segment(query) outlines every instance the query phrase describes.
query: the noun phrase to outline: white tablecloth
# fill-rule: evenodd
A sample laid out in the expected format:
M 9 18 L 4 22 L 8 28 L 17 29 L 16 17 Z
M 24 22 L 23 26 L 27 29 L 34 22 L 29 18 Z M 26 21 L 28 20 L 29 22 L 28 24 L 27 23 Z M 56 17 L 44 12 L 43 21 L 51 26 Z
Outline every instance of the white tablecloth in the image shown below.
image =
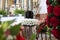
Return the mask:
M 5 21 L 10 21 L 16 19 L 24 19 L 24 17 L 1 17 L 1 20 L 0 21 L 4 22 Z
M 15 21 L 10 25 L 16 25 L 20 23 L 23 25 L 33 25 L 37 24 L 37 21 L 39 20 L 35 19 L 29 19 L 22 17 L 2 17 L 0 21 L 2 22 L 14 20 L 15 18 Z

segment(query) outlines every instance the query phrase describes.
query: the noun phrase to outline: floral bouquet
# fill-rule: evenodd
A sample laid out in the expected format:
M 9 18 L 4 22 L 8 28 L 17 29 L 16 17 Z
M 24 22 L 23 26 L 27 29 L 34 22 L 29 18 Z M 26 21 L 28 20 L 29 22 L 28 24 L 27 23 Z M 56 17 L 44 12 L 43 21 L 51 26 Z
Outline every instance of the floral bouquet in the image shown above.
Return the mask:
M 46 3 L 48 7 L 47 9 L 48 13 L 47 20 L 46 18 L 46 23 L 48 26 L 49 27 L 53 29 L 51 31 L 54 36 L 59 40 L 60 40 L 60 35 L 59 37 L 60 33 L 60 0 L 47 0 Z
M 36 25 L 38 20 L 36 19 L 24 19 L 26 20 L 22 20 L 21 24 L 24 25 L 29 25 L 31 26 L 34 25 L 32 26 Z

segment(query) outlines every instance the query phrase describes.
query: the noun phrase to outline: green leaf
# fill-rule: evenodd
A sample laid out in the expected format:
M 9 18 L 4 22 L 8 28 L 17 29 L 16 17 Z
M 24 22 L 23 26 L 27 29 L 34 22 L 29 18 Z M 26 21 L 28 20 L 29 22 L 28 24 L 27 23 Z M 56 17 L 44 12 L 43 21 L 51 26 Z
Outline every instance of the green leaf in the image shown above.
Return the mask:
M 16 36 L 19 32 L 20 30 L 20 26 L 21 24 L 13 26 L 10 27 L 10 31 L 12 36 Z
M 58 3 L 54 2 L 53 1 L 52 6 L 56 6 L 57 4 Z
M 0 38 L 3 34 L 3 30 L 1 26 L 0 31 Z
M 6 40 L 6 38 L 3 34 L 0 38 L 0 40 Z
M 14 20 L 10 21 L 6 21 L 1 24 L 1 25 L 3 29 L 3 31 L 6 31 L 9 27 L 10 29 L 10 24 L 14 22 Z
M 31 36 L 30 40 L 35 40 L 36 38 L 36 34 L 34 32 Z
M 51 35 L 51 30 L 48 30 L 47 33 L 50 38 Z
M 3 22 L 2 25 L 3 30 L 7 29 L 8 25 L 8 22 Z
M 6 36 L 5 38 L 4 33 L 2 26 L 0 29 L 0 40 L 6 40 Z

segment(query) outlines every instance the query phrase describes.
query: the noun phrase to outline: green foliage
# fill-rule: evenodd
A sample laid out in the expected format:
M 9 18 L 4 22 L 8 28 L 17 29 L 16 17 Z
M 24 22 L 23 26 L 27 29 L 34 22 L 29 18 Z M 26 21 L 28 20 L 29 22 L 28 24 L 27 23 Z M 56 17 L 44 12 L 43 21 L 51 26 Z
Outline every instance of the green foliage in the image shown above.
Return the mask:
M 1 24 L 1 25 L 3 29 L 3 31 L 6 31 L 9 27 L 10 29 L 10 25 L 13 21 L 14 23 L 14 20 L 10 21 L 6 21 L 2 23 Z
M 12 36 L 16 36 L 19 32 L 20 30 L 20 26 L 21 24 L 13 26 L 10 27 L 10 31 Z
M 4 10 L 0 10 L 0 15 L 6 16 L 7 14 L 8 13 Z
M 47 33 L 50 39 L 51 35 L 51 31 L 52 29 L 47 27 Z
M 4 34 L 3 25 L 7 24 L 5 22 L 1 24 L 0 31 L 0 40 L 6 40 L 4 36 Z
M 1 22 L 0 20 L 0 24 L 1 26 Z
M 53 6 L 60 5 L 60 1 L 58 0 L 48 0 L 49 3 Z
M 13 21 L 5 21 L 7 22 L 2 22 L 0 25 L 1 25 L 0 30 L 0 40 L 6 40 L 6 37 L 4 33 L 9 27 L 10 25 Z
M 48 30 L 47 33 L 50 38 L 51 35 L 51 30 Z
M 6 40 L 6 37 L 3 35 L 1 35 L 0 38 L 0 40 Z
M 4 22 L 1 24 L 4 31 L 8 28 L 8 22 Z
M 36 38 L 36 34 L 34 33 L 32 33 L 30 40 L 35 40 Z
M 3 34 L 3 30 L 1 26 L 0 31 L 0 39 Z
M 56 6 L 58 3 L 57 2 L 53 0 L 52 5 L 52 6 Z
M 24 12 L 26 12 L 22 9 L 17 9 L 13 12 L 17 15 L 20 14 L 24 15 Z

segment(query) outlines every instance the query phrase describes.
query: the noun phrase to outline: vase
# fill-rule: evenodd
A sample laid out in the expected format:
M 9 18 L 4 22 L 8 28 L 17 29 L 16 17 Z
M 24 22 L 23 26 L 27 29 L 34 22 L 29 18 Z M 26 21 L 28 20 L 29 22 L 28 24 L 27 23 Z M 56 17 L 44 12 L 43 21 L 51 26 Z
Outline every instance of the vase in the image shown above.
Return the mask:
M 31 11 L 26 11 L 25 14 L 25 18 L 29 18 L 33 19 L 33 12 Z

